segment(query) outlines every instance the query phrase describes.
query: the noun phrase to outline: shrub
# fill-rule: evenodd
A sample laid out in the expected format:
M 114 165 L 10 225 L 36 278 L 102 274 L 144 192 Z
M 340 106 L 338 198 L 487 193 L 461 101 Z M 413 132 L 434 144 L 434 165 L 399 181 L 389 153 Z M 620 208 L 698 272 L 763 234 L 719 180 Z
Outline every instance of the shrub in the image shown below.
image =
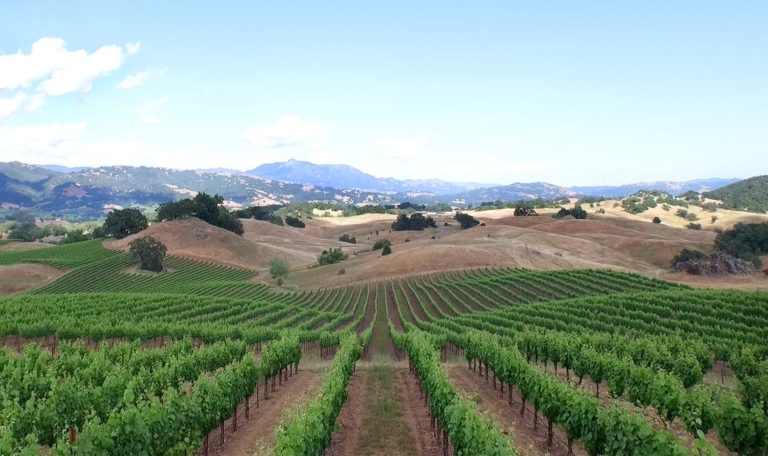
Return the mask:
M 677 209 L 677 210 L 675 214 L 677 216 L 685 219 L 688 215 L 688 211 L 685 209 L 681 209 Z
M 386 246 L 391 246 L 391 242 L 387 239 L 383 239 L 379 240 L 373 245 L 372 250 L 377 250 L 382 249 Z
M 269 221 L 270 223 L 281 226 L 284 226 L 283 218 L 278 215 L 272 215 L 271 217 L 270 215 Z
M 670 211 L 671 207 L 667 204 L 664 204 L 661 206 L 662 210 L 667 211 L 667 212 Z
M 68 244 L 72 243 L 81 242 L 91 239 L 91 237 L 85 234 L 82 229 L 77 229 L 79 230 L 74 230 L 67 232 L 65 237 L 61 241 L 62 244 Z
M 538 215 L 536 211 L 532 206 L 526 204 L 524 205 L 517 205 L 514 211 L 514 216 L 536 216 Z
M 690 224 L 686 225 L 687 228 L 693 230 L 700 230 L 702 229 L 702 225 L 697 223 L 688 223 Z
M 655 216 L 652 221 L 652 223 L 657 224 L 661 224 L 662 221 L 661 220 L 658 216 Z
M 392 252 L 391 246 L 390 245 L 386 245 L 382 250 L 382 256 L 390 255 Z
M 342 275 L 346 273 L 345 269 L 344 268 L 340 269 L 337 273 L 337 275 Z
M 674 267 L 676 264 L 696 260 L 700 260 L 706 258 L 705 254 L 697 250 L 687 248 L 680 251 L 671 261 L 671 265 Z
M 458 221 L 462 229 L 467 229 L 475 226 L 481 223 L 476 219 L 470 215 L 464 213 L 458 212 L 454 215 L 454 219 Z
M 287 276 L 289 272 L 289 266 L 288 262 L 284 259 L 280 258 L 275 258 L 269 261 L 269 270 L 272 278 L 283 278 Z
M 339 236 L 339 241 L 344 242 L 355 244 L 356 244 L 356 238 L 354 237 L 352 237 L 347 234 L 343 234 L 340 238 Z
M 692 222 L 699 220 L 699 218 L 696 214 L 691 212 L 692 213 L 688 213 L 685 217 L 686 220 Z
M 341 248 L 333 248 L 326 250 L 324 250 L 318 259 L 318 264 L 323 265 L 333 264 L 347 259 L 348 255 L 343 252 Z
M 285 224 L 286 224 L 292 227 L 299 228 L 305 228 L 305 223 L 297 217 L 291 216 L 286 216 L 285 219 Z

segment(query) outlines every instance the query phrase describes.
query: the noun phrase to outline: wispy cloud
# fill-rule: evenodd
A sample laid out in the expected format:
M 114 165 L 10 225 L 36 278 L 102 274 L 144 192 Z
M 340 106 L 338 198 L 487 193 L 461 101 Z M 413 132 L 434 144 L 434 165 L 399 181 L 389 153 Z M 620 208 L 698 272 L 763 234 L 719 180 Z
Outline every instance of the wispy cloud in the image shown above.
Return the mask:
M 146 125 L 155 125 L 160 123 L 160 119 L 156 116 L 156 111 L 169 103 L 170 99 L 168 96 L 163 96 L 146 102 L 139 110 L 141 115 L 140 119 L 140 123 Z
M 128 54 L 131 55 L 135 54 L 139 52 L 141 48 L 141 43 L 139 42 L 135 42 L 131 43 L 127 43 L 125 47 Z
M 305 120 L 293 114 L 289 114 L 281 117 L 272 123 L 247 128 L 243 134 L 243 139 L 256 147 L 267 148 L 276 148 L 300 146 L 316 146 L 325 144 L 327 140 L 327 127 L 321 124 Z
M 146 70 L 127 76 L 115 86 L 120 89 L 126 90 L 135 88 L 141 85 L 149 78 L 151 74 L 151 70 Z

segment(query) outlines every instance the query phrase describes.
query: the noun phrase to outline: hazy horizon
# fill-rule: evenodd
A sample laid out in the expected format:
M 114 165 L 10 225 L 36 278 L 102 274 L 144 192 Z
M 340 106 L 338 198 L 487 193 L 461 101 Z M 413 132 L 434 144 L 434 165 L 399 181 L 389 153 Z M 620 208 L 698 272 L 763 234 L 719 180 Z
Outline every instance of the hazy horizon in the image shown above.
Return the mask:
M 608 185 L 721 177 L 744 178 L 768 172 L 768 62 L 762 57 L 768 44 L 768 5 L 754 1 L 736 4 L 645 2 L 641 4 L 498 2 L 448 4 L 440 2 L 361 4 L 351 2 L 193 5 L 98 2 L 12 1 L 0 5 L 0 15 L 10 19 L 0 34 L 0 161 L 77 166 L 139 165 L 187 169 L 230 168 L 244 171 L 265 163 L 297 159 L 322 164 L 347 164 L 378 177 L 500 183 L 543 181 L 566 186 Z

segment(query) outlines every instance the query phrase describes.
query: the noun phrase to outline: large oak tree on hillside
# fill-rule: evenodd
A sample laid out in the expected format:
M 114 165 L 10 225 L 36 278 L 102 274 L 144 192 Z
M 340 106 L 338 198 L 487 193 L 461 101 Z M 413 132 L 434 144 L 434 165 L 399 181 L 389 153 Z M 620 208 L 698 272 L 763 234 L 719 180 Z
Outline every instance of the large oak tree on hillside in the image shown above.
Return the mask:
M 140 231 L 147 228 L 148 224 L 147 218 L 137 209 L 130 208 L 121 210 L 114 210 L 108 215 L 103 226 L 104 233 L 108 236 L 120 239 Z
M 132 240 L 129 244 L 129 251 L 135 258 L 139 260 L 139 265 L 140 269 L 156 272 L 162 272 L 164 268 L 163 261 L 167 251 L 166 246 L 151 236 L 145 236 Z

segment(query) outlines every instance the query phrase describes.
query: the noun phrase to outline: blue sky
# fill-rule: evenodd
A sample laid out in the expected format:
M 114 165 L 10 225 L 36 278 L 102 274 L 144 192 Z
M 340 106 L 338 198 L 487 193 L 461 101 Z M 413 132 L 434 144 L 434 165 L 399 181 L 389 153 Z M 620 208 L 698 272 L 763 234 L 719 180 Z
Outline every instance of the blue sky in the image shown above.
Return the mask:
M 0 11 L 0 159 L 72 165 L 130 164 L 187 168 L 252 168 L 262 163 L 296 158 L 325 163 L 346 163 L 378 176 L 495 182 L 544 181 L 564 185 L 612 184 L 663 179 L 680 180 L 704 177 L 746 177 L 768 171 L 768 2 L 672 1 L 602 2 L 572 1 L 435 2 L 429 1 L 347 2 L 273 1 L 251 2 L 111 2 L 3 0 Z

